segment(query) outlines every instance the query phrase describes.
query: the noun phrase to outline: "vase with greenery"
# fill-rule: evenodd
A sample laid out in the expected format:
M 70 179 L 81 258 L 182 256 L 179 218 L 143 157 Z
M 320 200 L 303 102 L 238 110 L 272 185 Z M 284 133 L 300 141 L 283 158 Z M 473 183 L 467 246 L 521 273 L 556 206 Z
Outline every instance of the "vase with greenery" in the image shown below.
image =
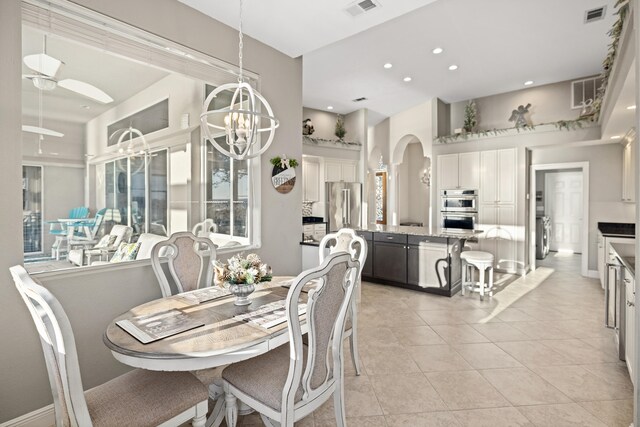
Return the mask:
M 336 121 L 334 134 L 341 142 L 347 133 L 347 132 L 344 126 L 344 118 L 340 115 L 338 115 Z
M 475 101 L 470 100 L 465 107 L 464 112 L 464 119 L 463 128 L 466 133 L 470 133 L 474 131 L 477 125 L 477 109 Z
M 258 255 L 254 254 L 249 254 L 245 258 L 238 254 L 229 259 L 226 264 L 215 260 L 214 266 L 215 268 L 215 283 L 219 286 L 228 287 L 229 291 L 236 296 L 235 305 L 242 306 L 251 304 L 251 300 L 247 297 L 254 292 L 256 284 L 263 282 L 271 281 L 272 277 L 271 268 L 266 264 L 262 262 Z

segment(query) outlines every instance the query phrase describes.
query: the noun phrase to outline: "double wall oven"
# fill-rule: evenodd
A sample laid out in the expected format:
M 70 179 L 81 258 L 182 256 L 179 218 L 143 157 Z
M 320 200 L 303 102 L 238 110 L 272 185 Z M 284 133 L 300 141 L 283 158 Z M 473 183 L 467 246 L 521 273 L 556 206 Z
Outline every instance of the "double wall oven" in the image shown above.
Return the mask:
M 477 206 L 478 196 L 477 190 L 467 189 L 458 189 L 454 190 L 441 190 L 441 228 L 449 230 L 473 230 L 476 226 L 478 214 L 478 210 Z

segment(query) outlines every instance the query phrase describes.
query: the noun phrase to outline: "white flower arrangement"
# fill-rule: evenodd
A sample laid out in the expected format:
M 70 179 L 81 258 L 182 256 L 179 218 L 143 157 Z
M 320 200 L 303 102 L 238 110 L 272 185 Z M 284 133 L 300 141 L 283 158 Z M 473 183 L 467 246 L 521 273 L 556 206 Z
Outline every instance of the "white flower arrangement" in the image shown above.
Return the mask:
M 267 264 L 263 263 L 257 254 L 248 254 L 245 259 L 239 254 L 229 259 L 226 264 L 216 260 L 214 264 L 215 270 L 215 283 L 220 286 L 226 283 L 242 285 L 243 284 L 249 285 L 269 281 L 273 278 L 271 269 Z

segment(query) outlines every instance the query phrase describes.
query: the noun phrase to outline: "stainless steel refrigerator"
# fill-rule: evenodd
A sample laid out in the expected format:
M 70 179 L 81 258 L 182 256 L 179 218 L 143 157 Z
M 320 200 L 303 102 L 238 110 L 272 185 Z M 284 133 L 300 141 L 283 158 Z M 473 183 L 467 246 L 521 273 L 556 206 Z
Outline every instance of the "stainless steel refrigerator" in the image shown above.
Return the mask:
M 362 184 L 358 183 L 338 182 L 326 182 L 326 214 L 329 225 L 329 231 L 333 232 L 341 228 L 358 228 L 361 226 L 362 206 Z

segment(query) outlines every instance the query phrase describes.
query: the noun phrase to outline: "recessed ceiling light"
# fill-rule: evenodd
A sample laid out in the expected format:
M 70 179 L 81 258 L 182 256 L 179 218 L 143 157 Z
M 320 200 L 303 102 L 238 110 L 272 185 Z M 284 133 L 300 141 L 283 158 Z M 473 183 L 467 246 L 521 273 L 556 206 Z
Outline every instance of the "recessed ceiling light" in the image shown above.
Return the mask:
M 334 107 L 330 105 L 331 106 L 327 106 L 328 111 L 329 110 L 333 110 Z
M 533 84 L 534 82 L 531 80 L 527 80 L 529 81 L 525 81 L 524 84 L 525 86 L 529 86 Z
M 432 50 L 433 55 L 434 54 L 439 54 L 443 52 L 443 49 L 439 47 L 437 47 Z
M 86 110 L 90 109 L 90 106 L 86 105 L 81 105 L 81 108 Z
M 407 76 L 408 77 L 404 77 L 403 80 L 405 82 L 409 82 L 413 79 L 411 77 Z
M 384 66 L 385 69 L 389 69 L 393 67 L 394 66 L 390 63 L 385 63 Z
M 451 71 L 457 70 L 458 68 L 458 66 L 454 64 L 452 65 L 450 65 L 448 69 Z
M 630 110 L 634 110 L 636 109 L 636 105 L 630 105 L 632 106 L 628 106 L 627 109 Z
M 610 139 L 614 140 L 615 139 L 619 139 L 622 137 L 619 135 L 613 135 L 615 136 L 611 136 Z

